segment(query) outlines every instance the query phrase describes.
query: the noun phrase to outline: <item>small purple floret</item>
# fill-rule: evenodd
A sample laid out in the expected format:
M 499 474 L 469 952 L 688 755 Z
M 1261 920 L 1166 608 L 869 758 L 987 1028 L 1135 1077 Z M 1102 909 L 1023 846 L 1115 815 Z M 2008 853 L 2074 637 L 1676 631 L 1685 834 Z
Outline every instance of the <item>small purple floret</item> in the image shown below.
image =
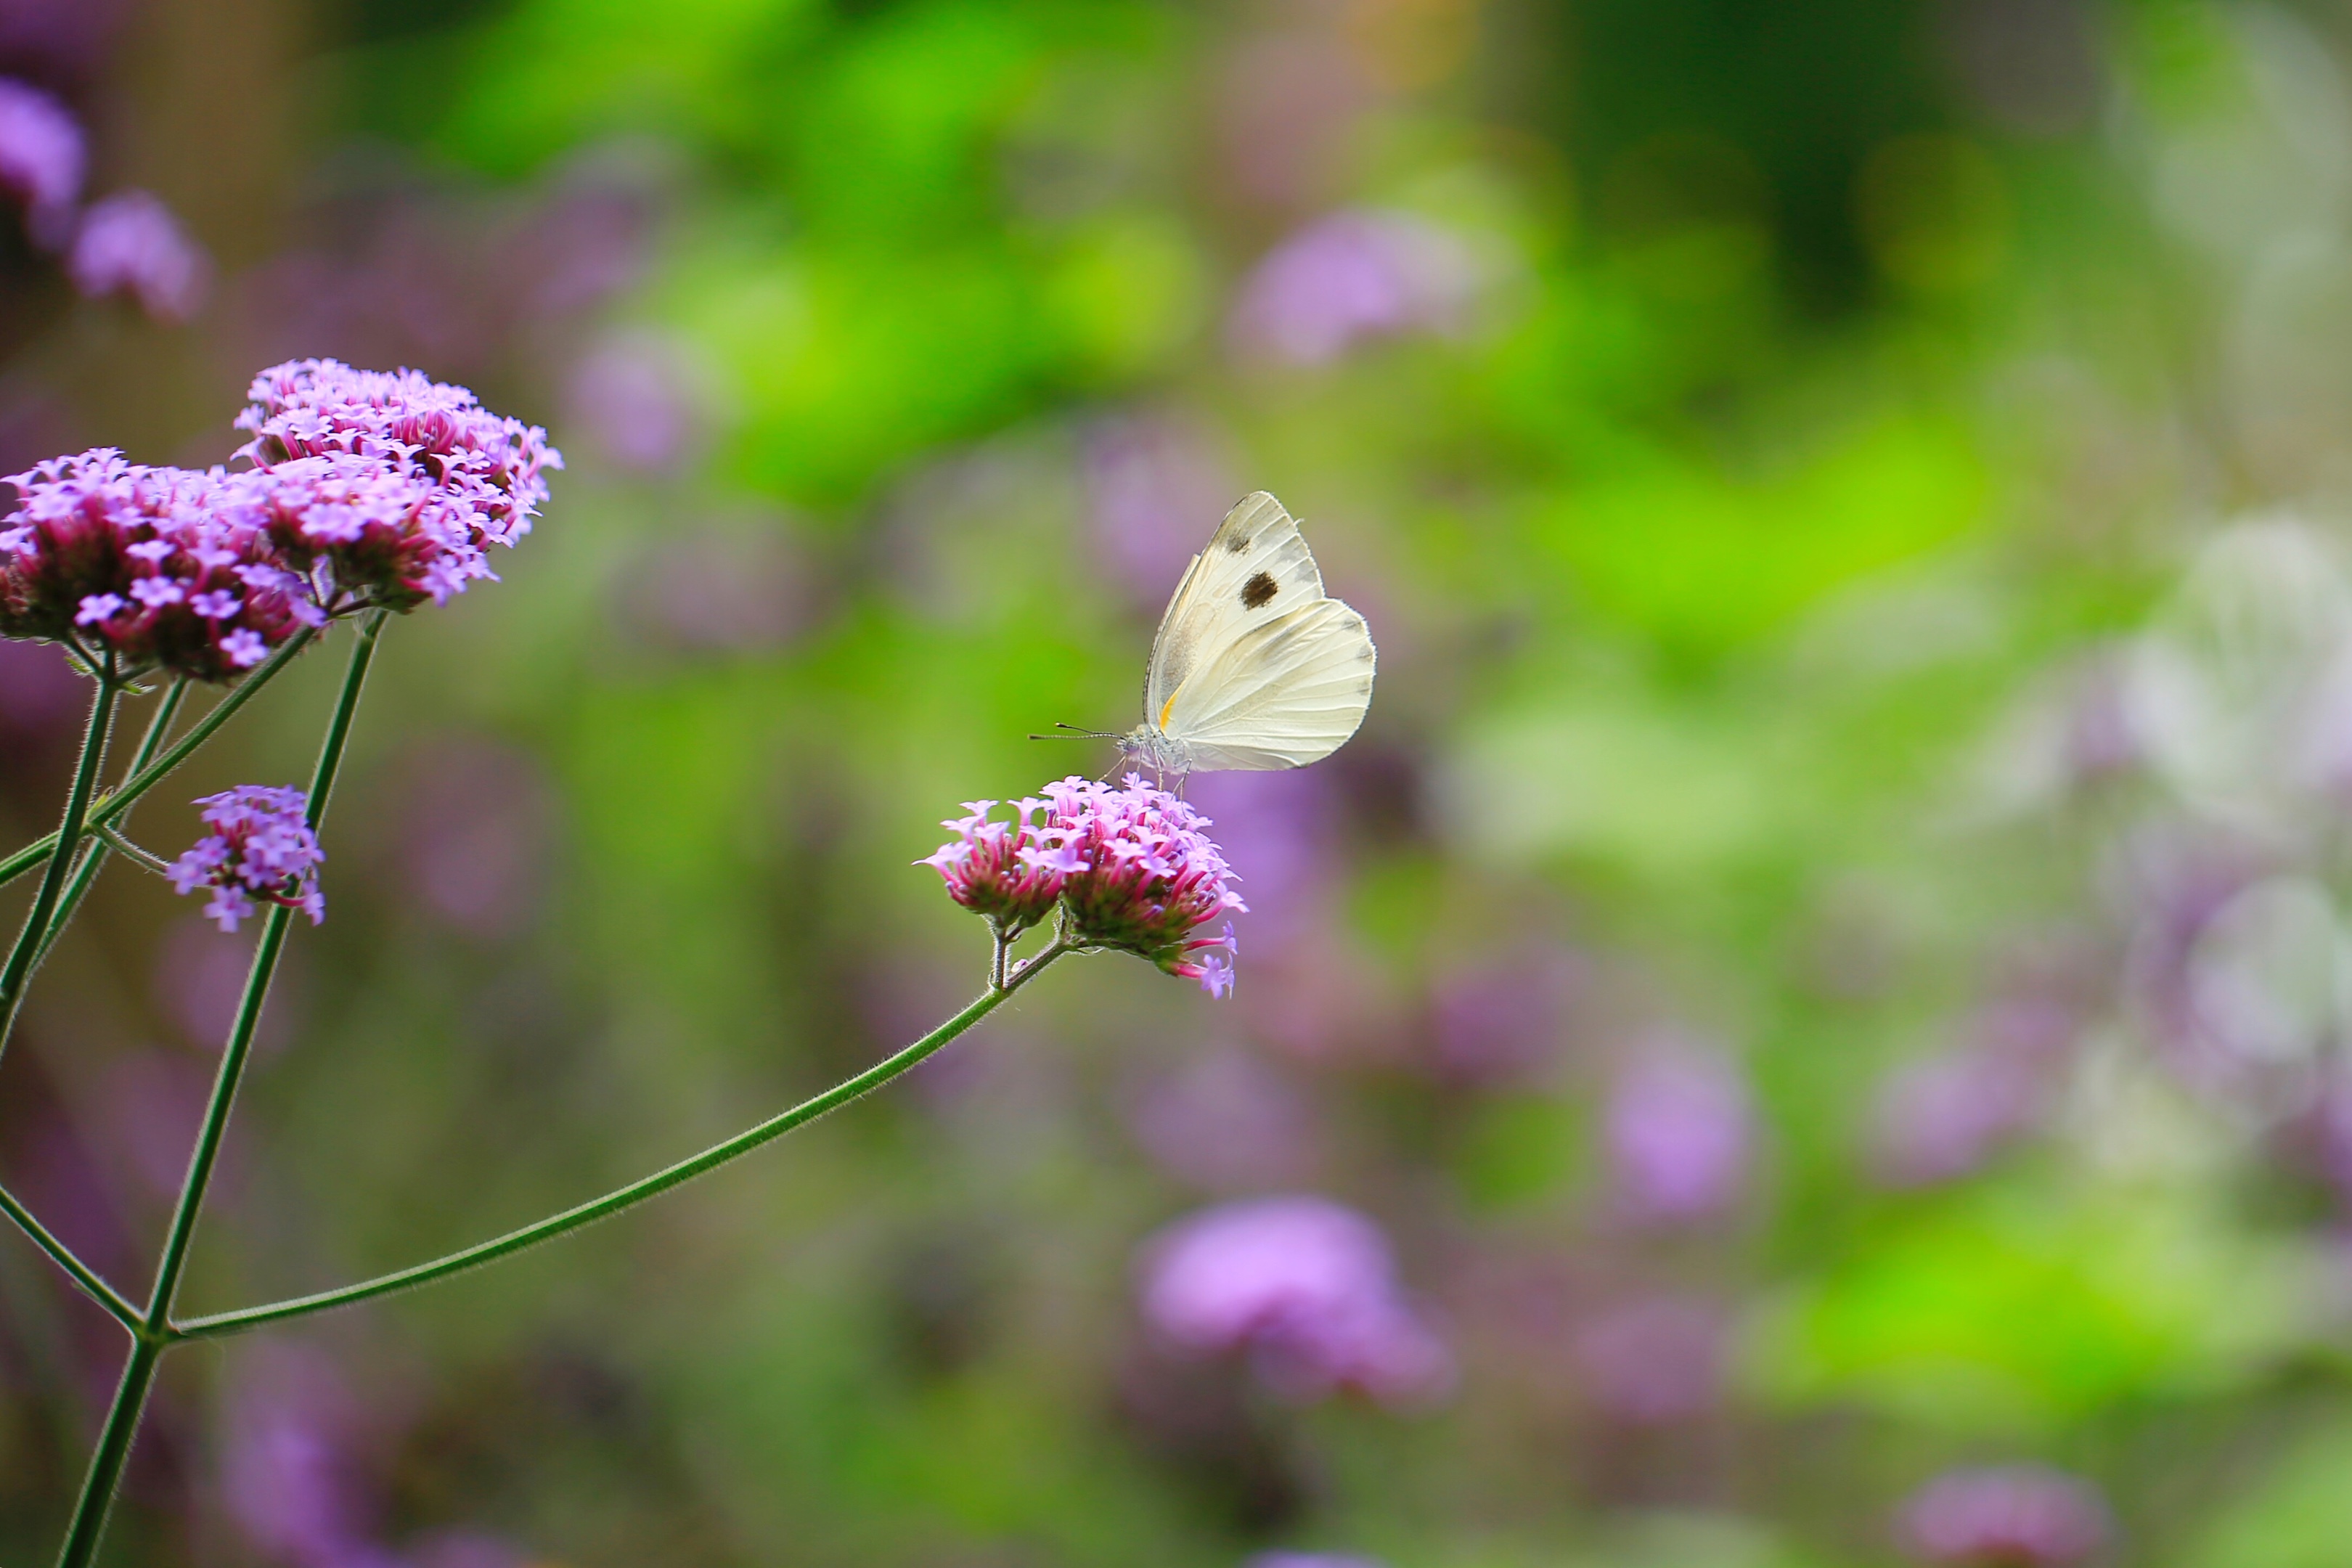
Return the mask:
M 205 886 L 215 889 L 204 913 L 229 933 L 256 911 L 256 900 L 299 910 L 317 924 L 323 921 L 323 896 L 317 885 L 317 868 L 324 858 L 307 816 L 306 795 L 296 789 L 246 784 L 200 800 L 202 819 L 214 829 L 175 861 L 168 873 L 176 891 L 184 895 Z

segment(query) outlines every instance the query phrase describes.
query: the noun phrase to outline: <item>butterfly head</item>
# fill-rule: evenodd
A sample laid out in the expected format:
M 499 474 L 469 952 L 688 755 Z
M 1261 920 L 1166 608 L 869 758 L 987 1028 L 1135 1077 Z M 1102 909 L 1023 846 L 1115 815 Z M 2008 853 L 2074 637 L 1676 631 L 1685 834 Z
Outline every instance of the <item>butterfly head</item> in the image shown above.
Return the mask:
M 1123 764 L 1140 769 L 1149 769 L 1162 779 L 1181 779 L 1192 771 L 1191 748 L 1154 726 L 1144 724 L 1117 739 Z

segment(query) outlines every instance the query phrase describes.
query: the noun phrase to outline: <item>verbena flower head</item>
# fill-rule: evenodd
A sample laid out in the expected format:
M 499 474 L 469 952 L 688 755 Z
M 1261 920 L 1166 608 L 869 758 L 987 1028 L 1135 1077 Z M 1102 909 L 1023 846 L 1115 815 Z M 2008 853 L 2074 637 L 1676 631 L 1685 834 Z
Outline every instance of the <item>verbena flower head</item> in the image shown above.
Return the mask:
M 1344 1387 L 1384 1401 L 1411 1402 L 1444 1394 L 1454 1379 L 1453 1356 L 1403 1297 L 1388 1240 L 1370 1219 L 1345 1205 L 1309 1194 L 1242 1200 L 1205 1210 L 1171 1226 L 1145 1246 L 1139 1279 L 1144 1316 L 1157 1331 L 1181 1350 L 1202 1354 L 1245 1352 L 1264 1382 L 1286 1397 L 1308 1401 Z
M 1060 893 L 1073 938 L 1082 944 L 1131 952 L 1148 959 L 1171 974 L 1199 981 L 1214 996 L 1230 992 L 1237 947 L 1230 921 L 1216 936 L 1196 935 L 1207 923 L 1233 910 L 1246 910 L 1220 848 L 1204 832 L 1211 823 L 1183 802 L 1129 773 L 1122 789 L 1073 776 L 1045 787 L 1052 806 L 1047 824 L 1064 834 L 1064 847 L 1084 868 L 1069 872 Z
M 204 913 L 229 933 L 256 912 L 257 901 L 298 909 L 316 924 L 323 921 L 324 899 L 317 885 L 317 868 L 324 858 L 307 818 L 307 799 L 299 789 L 244 785 L 199 800 L 203 820 L 213 828 L 173 864 L 169 874 L 176 890 L 184 895 L 205 886 L 214 889 Z
M 250 405 L 236 423 L 255 437 L 238 454 L 263 469 L 298 459 L 340 455 L 373 458 L 437 485 L 474 545 L 511 544 L 527 532 L 538 507 L 548 498 L 543 471 L 562 468 L 562 455 L 547 444 L 545 430 L 492 414 L 466 388 L 434 382 L 413 369 L 388 373 L 358 370 L 332 359 L 291 361 L 260 373 L 249 389 Z
M 117 655 L 131 670 L 156 667 L 200 679 L 219 680 L 253 667 L 301 626 L 324 620 L 302 580 L 286 570 L 267 535 L 247 520 L 232 498 L 236 481 L 220 472 L 131 465 L 110 448 L 47 460 L 7 479 L 18 491 L 19 506 L 0 522 L 0 636 L 52 639 Z
M 1954 1568 L 2062 1568 L 2084 1562 L 2101 1551 L 2113 1531 L 2105 1500 L 2087 1483 L 2046 1467 L 2021 1465 L 1956 1469 L 1936 1479 L 1915 1493 L 1904 1507 L 1898 1527 L 1904 1546 L 1920 1562 Z
M 68 111 L 51 96 L 17 80 L 0 78 L 0 185 L 23 202 L 34 237 L 50 245 L 57 242 L 80 191 L 86 159 L 85 142 L 79 126 Z
M 1130 774 L 1123 789 L 1074 776 L 1045 787 L 1046 798 L 1014 802 L 1013 821 L 991 821 L 996 801 L 967 802 L 969 816 L 942 823 L 959 837 L 919 862 L 940 870 L 951 898 L 1013 935 L 1031 928 L 1059 905 L 1073 946 L 1128 952 L 1146 958 L 1170 974 L 1197 981 L 1214 997 L 1231 992 L 1237 943 L 1229 920 L 1216 934 L 1200 935 L 1205 924 L 1227 911 L 1246 910 L 1220 849 L 1204 831 L 1211 823 L 1182 802 Z
M 66 268 L 75 286 L 83 295 L 96 299 L 119 292 L 132 295 L 148 316 L 165 322 L 185 321 L 202 301 L 211 273 L 206 255 L 162 201 L 145 191 L 131 190 L 108 196 L 87 210 L 76 232 Z
M 268 538 L 289 567 L 315 584 L 330 607 L 339 613 L 362 605 L 407 611 L 429 600 L 438 605 L 476 579 L 493 578 L 473 518 L 446 489 L 411 466 L 354 454 L 338 453 L 299 458 L 232 476 L 242 517 Z
M 1012 804 L 1016 816 L 1010 821 L 991 821 L 997 801 L 965 802 L 968 816 L 941 823 L 959 837 L 917 864 L 931 866 L 941 874 L 950 898 L 960 905 L 989 918 L 1009 937 L 1033 927 L 1055 908 L 1069 875 L 1086 865 L 1067 847 L 1068 829 L 1040 826 L 1034 819 L 1048 807 L 1045 801 L 1028 797 Z

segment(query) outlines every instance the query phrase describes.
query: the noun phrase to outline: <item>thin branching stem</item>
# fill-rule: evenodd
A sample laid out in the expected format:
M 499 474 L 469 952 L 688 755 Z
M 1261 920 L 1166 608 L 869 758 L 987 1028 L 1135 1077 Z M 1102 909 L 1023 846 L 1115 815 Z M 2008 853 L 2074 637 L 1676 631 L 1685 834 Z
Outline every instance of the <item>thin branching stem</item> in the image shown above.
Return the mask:
M 966 1031 L 1067 950 L 1058 942 L 1020 966 L 1003 985 L 992 984 L 979 998 L 931 1032 L 880 1063 L 831 1089 L 695 1155 L 606 1194 L 530 1225 L 430 1261 L 329 1291 L 179 1321 L 168 1330 L 173 1339 L 215 1339 L 268 1323 L 324 1311 L 425 1285 L 491 1263 L 618 1214 L 730 1162 L 894 1080 Z
M 140 796 L 172 772 L 298 656 L 318 634 L 313 627 L 299 630 L 235 687 L 165 752 L 134 773 L 89 808 L 84 830 L 113 822 Z M 21 847 L 0 863 L 0 885 L 48 861 L 61 838 L 56 833 Z
M 4 1187 L 0 1187 L 0 1209 L 86 1293 L 134 1335 L 142 1331 L 140 1310 L 37 1220 L 28 1208 Z
M 4 1052 L 37 958 L 44 950 L 51 919 L 63 894 L 71 868 L 69 856 L 51 856 L 21 931 L 0 973 L 0 1050 Z M 97 672 L 89 715 L 57 838 L 59 843 L 77 843 L 83 831 L 121 690 L 111 658 Z
M 155 1279 L 58 1557 L 59 1568 L 86 1568 L 95 1553 L 163 1350 L 170 1342 L 170 1315 L 255 1035 L 289 931 L 293 910 L 282 905 L 271 909 L 263 928 L 169 1226 Z M 310 825 L 317 829 L 331 795 L 385 616 L 377 611 L 362 623 L 318 758 L 308 797 Z

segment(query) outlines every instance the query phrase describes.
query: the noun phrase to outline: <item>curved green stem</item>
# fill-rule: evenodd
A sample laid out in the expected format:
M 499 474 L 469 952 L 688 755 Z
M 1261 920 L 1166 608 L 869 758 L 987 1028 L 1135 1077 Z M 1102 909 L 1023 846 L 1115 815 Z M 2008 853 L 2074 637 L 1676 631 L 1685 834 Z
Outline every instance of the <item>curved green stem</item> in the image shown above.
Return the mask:
M 862 1073 L 699 1153 L 608 1194 L 530 1225 L 433 1260 L 330 1291 L 180 1321 L 168 1330 L 173 1339 L 214 1339 L 271 1322 L 327 1310 L 421 1286 L 482 1266 L 614 1215 L 729 1163 L 893 1080 L 965 1032 L 1068 949 L 1056 942 L 1020 967 L 1003 985 L 995 985 L 930 1033 Z
M 172 772 L 289 664 L 318 634 L 307 626 L 299 632 L 235 687 L 169 751 L 135 773 L 89 808 L 87 826 L 94 826 L 115 821 L 141 795 Z M 53 833 L 21 848 L 0 862 L 0 885 L 49 860 L 61 837 Z
M 134 1342 L 83 1485 L 58 1561 L 60 1568 L 85 1568 L 94 1555 L 150 1392 L 161 1352 L 170 1342 L 169 1320 L 221 1144 L 294 911 L 284 905 L 273 906 L 265 921 L 169 1227 L 149 1300 L 140 1317 Z M 315 831 L 332 790 L 384 617 L 377 611 L 362 624 L 317 762 L 309 794 L 309 816 Z
M 71 867 L 68 856 L 52 855 L 22 929 L 0 973 L 0 1052 L 5 1049 L 37 957 L 46 948 L 50 921 L 62 897 Z M 111 658 L 96 674 L 96 687 L 83 741 L 57 838 L 59 843 L 77 842 L 82 833 L 121 693 Z

